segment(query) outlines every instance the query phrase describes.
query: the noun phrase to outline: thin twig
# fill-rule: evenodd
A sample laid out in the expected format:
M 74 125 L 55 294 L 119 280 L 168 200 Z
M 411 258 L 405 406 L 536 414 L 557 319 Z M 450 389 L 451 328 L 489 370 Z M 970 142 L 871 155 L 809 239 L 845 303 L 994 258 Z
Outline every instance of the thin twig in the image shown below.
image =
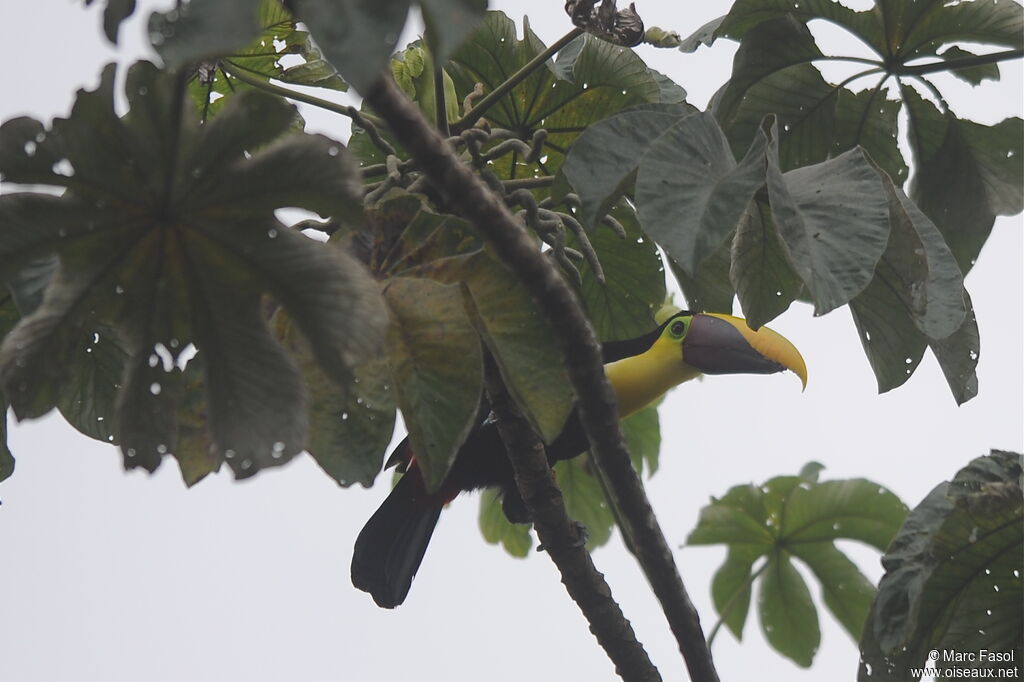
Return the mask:
M 576 394 L 577 408 L 596 463 L 605 471 L 632 529 L 638 559 L 660 603 L 688 667 L 691 678 L 699 682 L 714 682 L 719 679 L 697 615 L 682 583 L 674 559 L 629 456 L 619 424 L 615 397 L 604 373 L 599 343 L 572 288 L 538 249 L 523 226 L 516 221 L 505 206 L 439 136 L 414 105 L 406 99 L 388 74 L 384 76 L 369 90 L 366 99 L 385 120 L 437 189 L 488 239 L 498 256 L 527 288 L 547 320 L 560 347 L 567 372 Z

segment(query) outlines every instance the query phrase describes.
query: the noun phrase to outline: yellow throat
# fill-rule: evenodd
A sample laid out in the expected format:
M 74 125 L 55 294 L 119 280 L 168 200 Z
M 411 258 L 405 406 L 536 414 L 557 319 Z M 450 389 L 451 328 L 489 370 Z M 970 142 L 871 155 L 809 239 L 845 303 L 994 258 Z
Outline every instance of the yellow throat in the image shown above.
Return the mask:
M 674 386 L 699 376 L 699 371 L 683 362 L 679 341 L 663 334 L 648 350 L 641 354 L 613 362 L 605 365 L 605 372 L 616 394 L 620 417 L 624 418 L 653 402 Z

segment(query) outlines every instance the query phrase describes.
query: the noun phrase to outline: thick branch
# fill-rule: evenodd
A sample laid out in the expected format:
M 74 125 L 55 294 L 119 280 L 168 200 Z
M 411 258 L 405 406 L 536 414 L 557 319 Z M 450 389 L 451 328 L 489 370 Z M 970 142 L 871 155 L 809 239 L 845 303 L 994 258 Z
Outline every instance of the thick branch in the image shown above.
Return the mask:
M 526 286 L 547 319 L 561 347 L 569 376 L 573 386 L 582 422 L 597 464 L 606 472 L 623 514 L 631 521 L 637 557 L 662 607 L 682 652 L 693 681 L 716 681 L 718 677 L 696 612 L 684 588 L 670 550 L 626 450 L 619 423 L 614 395 L 603 371 L 599 344 L 572 289 L 541 253 L 523 227 L 516 222 L 510 212 L 431 127 L 413 104 L 406 100 L 389 75 L 384 77 L 367 93 L 366 100 L 385 119 L 402 145 L 417 159 L 418 165 L 464 217 L 472 221 L 492 244 L 497 254 Z
M 658 681 L 662 679 L 612 595 L 604 576 L 597 570 L 565 508 L 562 496 L 549 466 L 543 444 L 511 398 L 492 359 L 488 357 L 486 377 L 488 393 L 500 436 L 510 456 L 520 494 L 532 516 L 538 537 L 562 576 L 562 582 L 587 619 L 592 632 L 615 666 L 616 671 L 623 680 Z

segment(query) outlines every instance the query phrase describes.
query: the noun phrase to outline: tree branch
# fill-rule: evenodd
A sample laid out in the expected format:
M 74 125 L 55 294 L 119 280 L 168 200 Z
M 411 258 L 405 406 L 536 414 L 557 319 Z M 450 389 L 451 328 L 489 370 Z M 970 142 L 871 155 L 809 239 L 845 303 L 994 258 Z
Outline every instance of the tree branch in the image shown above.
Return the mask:
M 617 674 L 624 680 L 660 682 L 661 677 L 611 593 L 611 589 L 595 565 L 566 510 L 562 496 L 549 465 L 543 444 L 509 395 L 492 357 L 487 353 L 485 367 L 486 386 L 492 409 L 497 419 L 497 427 L 512 463 L 519 492 L 526 506 L 530 510 L 539 539 L 560 572 L 563 584 L 590 624 L 590 629 L 615 666 Z
M 368 92 L 365 99 L 388 123 L 396 137 L 412 155 L 434 185 L 448 197 L 449 201 L 487 237 L 499 257 L 522 281 L 549 322 L 560 347 L 575 394 L 581 419 L 596 462 L 607 474 L 624 515 L 630 520 L 639 562 L 661 604 L 693 680 L 717 682 L 718 678 L 697 614 L 683 586 L 671 552 L 628 455 L 620 428 L 614 395 L 603 370 L 600 346 L 572 289 L 538 249 L 523 227 L 515 221 L 507 208 L 459 158 L 394 84 L 389 74 L 384 76 Z

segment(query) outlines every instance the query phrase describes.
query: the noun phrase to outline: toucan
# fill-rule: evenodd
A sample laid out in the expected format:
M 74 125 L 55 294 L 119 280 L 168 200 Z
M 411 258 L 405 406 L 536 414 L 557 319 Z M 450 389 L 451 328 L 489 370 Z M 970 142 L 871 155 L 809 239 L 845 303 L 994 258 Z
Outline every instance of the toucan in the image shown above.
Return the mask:
M 387 498 L 366 524 L 356 539 L 350 573 L 355 587 L 369 593 L 381 608 L 394 608 L 404 602 L 444 506 L 464 491 L 490 487 L 500 487 L 504 514 L 514 523 L 529 523 L 529 515 L 518 492 L 511 465 L 485 400 L 478 415 L 478 421 L 459 450 L 451 469 L 441 486 L 436 491 L 427 491 L 408 437 L 397 446 L 387 462 L 404 472 Z M 804 360 L 790 341 L 764 326 L 754 332 L 743 319 L 725 314 L 679 311 L 671 315 L 652 331 L 634 339 L 604 343 L 602 348 L 605 371 L 617 399 L 620 418 L 630 415 L 654 401 L 674 386 L 704 374 L 770 374 L 789 369 L 799 376 L 806 388 L 807 374 Z M 588 450 L 588 442 L 575 409 L 570 415 L 563 430 L 546 448 L 550 464 L 577 456 Z

